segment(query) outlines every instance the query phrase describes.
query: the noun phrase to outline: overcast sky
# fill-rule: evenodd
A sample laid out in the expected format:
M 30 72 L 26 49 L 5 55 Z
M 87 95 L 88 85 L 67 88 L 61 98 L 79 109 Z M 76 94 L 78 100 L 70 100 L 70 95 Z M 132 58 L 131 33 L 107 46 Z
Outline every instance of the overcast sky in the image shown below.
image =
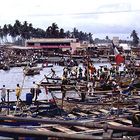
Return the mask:
M 105 35 L 113 34 L 117 34 L 121 36 L 123 34 L 130 36 L 130 34 L 134 28 L 139 34 L 140 32 L 140 23 L 139 25 L 140 17 L 140 1 L 138 0 L 0 0 L 0 6 L 1 4 L 0 13 L 0 25 L 2 26 L 5 24 L 9 24 L 9 23 L 13 24 L 15 21 L 17 19 L 21 21 L 26 21 L 33 24 L 34 27 L 39 27 L 45 29 L 54 22 L 57 23 L 60 28 L 64 28 L 66 30 L 71 30 L 75 27 L 79 29 L 80 30 L 93 33 L 93 36 L 102 35 L 107 34 Z

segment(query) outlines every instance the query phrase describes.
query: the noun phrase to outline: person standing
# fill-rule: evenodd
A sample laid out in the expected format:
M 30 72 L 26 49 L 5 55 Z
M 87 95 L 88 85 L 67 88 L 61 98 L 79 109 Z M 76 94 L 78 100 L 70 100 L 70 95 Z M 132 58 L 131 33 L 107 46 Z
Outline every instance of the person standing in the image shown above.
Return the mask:
M 39 85 L 36 85 L 35 94 L 35 103 L 37 101 L 38 97 L 41 92 Z
M 5 102 L 6 94 L 6 89 L 4 84 L 3 87 L 1 89 L 1 98 L 2 102 Z
M 82 76 L 82 71 L 83 71 L 81 67 L 79 69 L 79 79 L 82 80 L 83 74 Z
M 64 67 L 63 72 L 63 76 L 67 78 L 68 76 L 68 68 Z
M 35 82 L 33 82 L 33 86 L 35 86 L 30 89 L 30 93 L 32 94 L 32 100 L 35 96 L 36 88 Z
M 17 101 L 18 101 L 21 94 L 21 89 L 18 83 L 16 89 L 16 93 Z
M 63 103 L 64 99 L 66 96 L 66 90 L 67 90 L 64 83 L 63 85 L 62 83 L 61 87 L 62 99 L 61 107 L 63 110 Z
M 52 74 L 51 78 L 54 78 L 56 75 L 55 70 L 51 68 L 51 72 Z

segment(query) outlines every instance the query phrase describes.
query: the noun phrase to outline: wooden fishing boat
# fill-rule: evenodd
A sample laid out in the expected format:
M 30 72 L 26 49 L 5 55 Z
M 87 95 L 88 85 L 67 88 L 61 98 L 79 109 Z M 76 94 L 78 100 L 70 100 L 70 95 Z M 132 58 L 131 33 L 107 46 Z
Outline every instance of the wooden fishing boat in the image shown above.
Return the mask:
M 62 77 L 51 77 L 45 76 L 46 80 L 48 81 L 49 80 L 53 80 L 62 81 Z M 67 80 L 75 80 L 73 81 L 78 80 L 78 78 L 68 77 Z
M 134 138 L 139 137 L 140 128 L 136 127 L 139 123 L 136 123 L 133 119 L 134 113 L 140 113 L 139 109 L 138 104 L 140 97 L 139 95 L 133 95 L 129 97 L 125 97 L 122 101 L 118 93 L 112 93 L 112 91 L 94 91 L 93 94 L 87 97 L 88 100 L 82 101 L 78 98 L 65 98 L 63 104 L 63 109 L 62 106 L 62 99 L 55 98 L 55 101 L 48 103 L 46 100 L 42 101 L 34 102 L 29 106 L 25 101 L 24 106 L 18 106 L 15 113 L 11 113 L 15 116 L 0 116 L 0 124 L 4 126 L 0 130 L 0 136 L 8 136 L 13 138 L 17 138 L 21 136 L 30 137 L 38 137 L 46 139 L 51 137 L 67 139 L 116 139 L 116 138 L 120 139 L 124 139 L 129 137 Z M 10 113 L 15 109 L 15 102 L 10 109 Z M 48 85 L 41 85 L 48 88 Z M 54 85 L 49 86 L 53 88 L 54 88 Z M 71 87 L 72 85 L 68 85 L 66 86 Z M 81 84 L 77 86 L 82 86 Z
M 4 64 L 2 69 L 6 71 L 6 70 L 10 70 L 10 69 L 9 65 L 5 64 Z
M 49 84 L 53 84 L 51 86 L 55 85 L 53 86 L 58 85 L 60 85 L 58 86 L 62 85 L 62 77 L 49 77 L 45 75 L 44 74 L 46 81 L 42 81 L 41 84 L 43 85 L 47 84 L 45 85 Z M 73 78 L 71 77 L 70 79 L 70 77 L 66 79 L 67 85 L 76 85 L 76 81 L 77 83 L 78 78 Z
M 126 109 L 128 110 L 123 110 L 116 108 L 112 108 L 112 110 L 109 109 L 111 108 L 95 108 L 91 107 L 84 109 L 86 108 L 76 108 L 72 110 L 66 115 L 61 115 L 61 117 L 57 117 L 50 119 L 45 117 L 41 118 L 36 118 L 9 116 L 0 116 L 0 120 L 1 120 L 0 124 L 4 125 L 3 126 L 0 130 L 0 136 L 8 136 L 13 138 L 17 138 L 21 136 L 28 137 L 34 137 L 47 138 L 51 139 L 52 136 L 54 140 L 55 138 L 72 139 L 123 139 L 121 140 L 128 138 L 128 137 L 133 138 L 139 137 L 140 128 L 133 126 L 134 120 L 133 122 L 133 117 L 132 117 L 134 112 L 140 112 L 136 107 L 131 105 Z M 21 125 L 19 125 L 12 127 L 8 127 L 9 123 L 13 124 L 18 122 Z
M 92 102 L 92 104 L 86 104 L 86 102 L 76 101 L 73 104 L 71 99 L 64 100 L 64 106 L 61 110 L 61 103 L 62 103 L 61 99 L 55 102 L 48 103 L 47 101 L 39 101 L 30 106 L 25 104 L 21 112 L 21 108 L 17 109 L 15 116 L 0 116 L 0 124 L 4 126 L 0 130 L 0 136 L 8 136 L 13 138 L 21 136 L 35 137 L 39 136 L 50 137 L 63 138 L 84 139 L 116 139 L 116 137 L 120 139 L 124 139 L 126 137 L 131 137 L 131 138 L 139 136 L 138 132 L 140 132 L 140 128 L 136 127 L 136 123 L 134 123 L 133 116 L 134 113 L 140 113 L 140 111 L 137 105 L 130 101 L 134 101 L 139 98 L 140 100 L 140 95 L 135 96 L 131 96 L 131 98 L 127 100 L 127 102 L 115 100 L 111 100 L 112 94 L 105 92 L 95 92 L 92 98 L 97 102 Z M 112 95 L 115 97 L 115 94 Z M 14 104 L 13 102 L 13 106 L 15 106 Z M 12 107 L 11 110 L 12 112 Z
M 43 68 L 40 67 L 25 67 L 23 70 L 24 74 L 28 76 L 33 75 L 40 74 L 40 70 Z

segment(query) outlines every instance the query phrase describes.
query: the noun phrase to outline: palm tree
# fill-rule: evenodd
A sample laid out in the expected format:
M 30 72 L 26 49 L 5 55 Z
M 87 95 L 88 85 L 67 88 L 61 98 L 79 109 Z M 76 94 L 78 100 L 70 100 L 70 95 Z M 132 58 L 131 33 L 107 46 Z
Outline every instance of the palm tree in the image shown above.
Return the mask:
M 133 38 L 132 43 L 132 45 L 136 47 L 137 45 L 138 47 L 139 42 L 139 38 L 137 32 L 134 30 L 133 30 L 130 36 L 131 37 Z
M 17 41 L 16 40 L 16 35 L 15 28 L 10 24 L 7 25 L 8 29 L 8 33 L 10 37 L 11 35 L 12 41 L 13 42 Z
M 65 34 L 66 39 L 67 38 L 71 38 L 72 36 L 70 31 L 66 31 Z
M 49 38 L 58 38 L 59 36 L 59 29 L 56 23 L 52 23 L 52 25 L 47 28 L 46 31 L 46 37 Z
M 52 37 L 54 38 L 58 38 L 59 36 L 59 29 L 56 23 L 52 23 L 51 29 L 52 31 Z
M 0 35 L 1 43 L 4 43 L 3 39 L 4 33 L 3 35 L 3 30 L 0 25 Z
M 32 24 L 28 24 L 27 21 L 24 21 L 23 25 L 21 25 L 21 36 L 24 42 L 25 39 L 30 39 L 31 35 L 32 35 L 33 29 Z
M 61 38 L 65 38 L 65 33 L 63 28 L 61 28 L 59 34 L 60 39 Z
M 72 33 L 72 37 L 75 38 L 79 38 L 79 33 L 78 29 L 74 28 Z
M 3 27 L 3 35 L 5 39 L 5 42 L 8 42 L 7 36 L 8 34 L 8 29 L 6 23 Z
M 46 30 L 46 36 L 47 38 L 51 38 L 52 36 L 52 27 L 50 25 Z
M 33 34 L 33 27 L 31 22 L 28 27 L 29 35 L 31 38 Z
M 92 36 L 94 34 L 89 33 L 88 35 L 89 41 L 90 43 L 94 43 Z
M 14 25 L 13 28 L 14 26 L 14 31 L 16 34 L 16 36 L 20 36 L 21 34 L 21 29 L 22 25 L 20 21 L 18 20 L 16 20 Z
M 45 32 L 43 29 L 37 28 L 35 32 L 35 37 L 38 38 L 45 38 L 46 33 Z

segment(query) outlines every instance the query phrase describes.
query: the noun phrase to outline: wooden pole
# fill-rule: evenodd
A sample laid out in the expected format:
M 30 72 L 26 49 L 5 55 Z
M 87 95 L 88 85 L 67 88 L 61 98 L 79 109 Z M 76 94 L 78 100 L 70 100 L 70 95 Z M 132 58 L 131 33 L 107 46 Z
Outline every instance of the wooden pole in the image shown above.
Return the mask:
M 46 79 L 48 81 L 47 77 L 48 76 L 51 74 L 51 71 L 46 77 L 46 75 L 44 75 L 44 78 L 38 83 L 40 83 L 44 80 Z
M 7 115 L 9 115 L 9 94 L 10 90 L 8 88 L 7 90 L 7 105 L 8 103 L 7 107 L 8 105 Z
M 91 128 L 98 128 L 103 129 L 104 127 L 104 125 L 106 126 L 107 129 L 119 130 L 124 131 L 135 132 L 139 132 L 140 134 L 140 128 L 131 126 L 116 126 L 108 124 L 100 124 L 99 122 L 83 122 L 71 121 L 55 120 L 44 119 L 32 118 L 15 117 L 6 116 L 0 116 L 0 120 L 11 120 L 25 122 L 36 122 L 40 123 L 53 124 L 57 124 L 71 126 L 81 126 Z
M 56 102 L 56 101 L 52 92 L 50 90 L 51 95 L 56 106 L 57 106 L 58 108 L 58 106 Z M 58 111 L 61 116 L 61 110 L 60 112 L 59 107 L 58 109 Z M 46 88 L 47 88 L 47 87 L 46 86 Z
M 79 134 L 68 134 L 60 132 L 56 132 L 48 131 L 46 128 L 46 132 L 44 129 L 44 131 L 40 130 L 42 131 L 36 130 L 32 130 L 20 128 L 0 127 L 0 131 L 1 135 L 5 135 L 4 136 L 7 134 L 9 138 L 9 136 L 10 134 L 10 137 L 17 138 L 20 136 L 25 136 L 38 138 L 46 140 L 44 139 L 47 139 L 49 137 L 61 138 L 70 139 L 78 139 L 85 140 L 89 139 L 87 140 L 99 139 L 103 139 L 103 137 L 97 136 Z
M 120 108 L 120 103 L 119 105 L 120 99 L 120 93 L 118 93 L 118 99 L 117 112 L 117 116 L 119 116 Z
M 109 129 L 118 130 L 124 131 L 135 132 L 139 132 L 140 134 L 140 128 L 131 126 L 117 126 L 108 124 L 104 124 L 104 125 L 99 123 L 100 122 L 83 122 L 71 121 L 55 120 L 46 119 L 30 118 L 16 117 L 4 116 L 0 116 L 0 120 L 11 120 L 15 121 L 28 122 L 36 122 L 40 123 L 53 124 L 57 124 L 71 126 L 81 126 L 91 128 L 98 128 L 103 129 L 105 125 L 108 130 Z M 6 128 L 9 129 L 9 128 L 10 127 Z
M 97 127 L 95 128 L 100 128 L 103 126 L 98 123 L 94 123 L 90 122 L 91 123 L 84 122 L 70 121 L 56 120 L 46 119 L 32 118 L 17 117 L 13 116 L 15 117 L 11 116 L 0 116 L 0 120 L 11 120 L 19 122 L 36 122 L 40 123 L 53 124 L 67 125 L 70 126 L 82 126 L 92 128 Z

